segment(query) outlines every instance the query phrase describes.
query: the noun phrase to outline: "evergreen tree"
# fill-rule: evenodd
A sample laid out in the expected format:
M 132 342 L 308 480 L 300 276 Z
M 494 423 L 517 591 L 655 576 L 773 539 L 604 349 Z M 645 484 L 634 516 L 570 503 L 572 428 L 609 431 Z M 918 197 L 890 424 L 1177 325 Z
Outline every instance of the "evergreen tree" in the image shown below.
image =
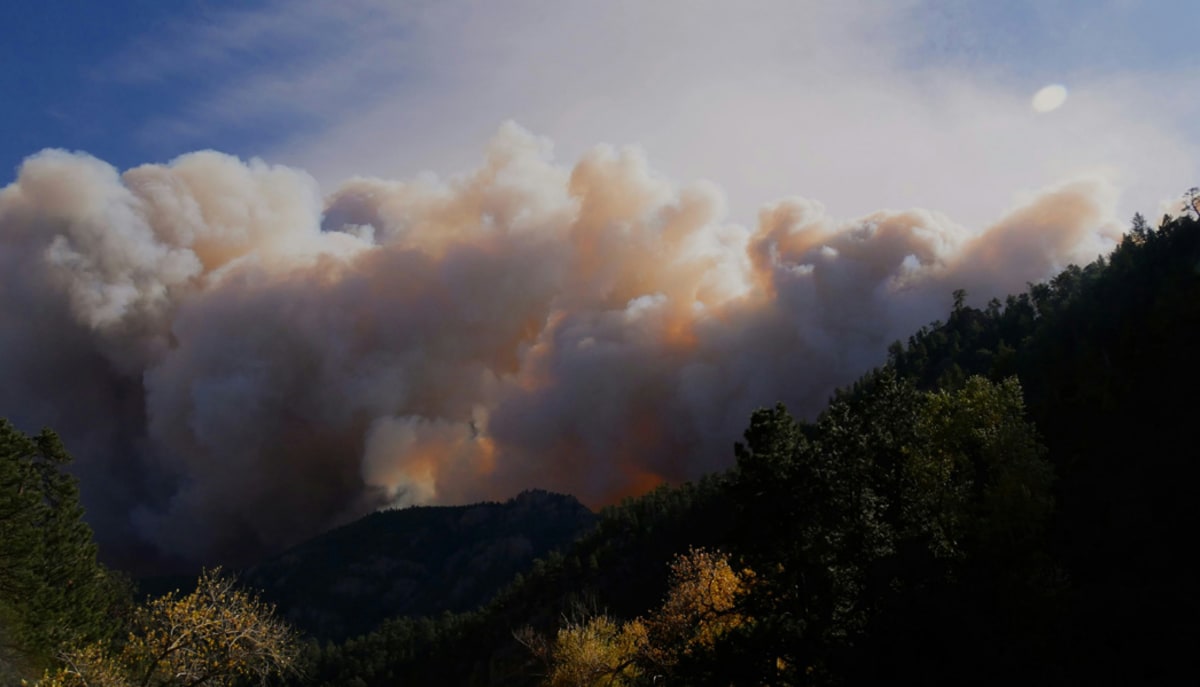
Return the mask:
M 101 637 L 112 629 L 108 610 L 117 597 L 117 585 L 98 562 L 91 530 L 84 521 L 75 479 L 62 469 L 71 461 L 58 437 L 47 429 L 35 436 L 26 436 L 5 420 L 0 420 L 0 624 L 0 635 L 6 643 L 10 659 L 31 667 L 41 667 L 52 661 L 59 650 L 70 642 Z

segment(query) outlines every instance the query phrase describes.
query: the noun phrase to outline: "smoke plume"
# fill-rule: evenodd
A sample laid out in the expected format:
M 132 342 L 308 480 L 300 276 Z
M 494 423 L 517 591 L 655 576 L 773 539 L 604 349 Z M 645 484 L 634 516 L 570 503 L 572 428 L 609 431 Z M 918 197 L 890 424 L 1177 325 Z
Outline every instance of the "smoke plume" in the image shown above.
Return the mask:
M 509 124 L 495 137 L 480 168 L 453 180 L 350 179 L 325 198 L 305 172 L 205 151 L 121 172 L 90 156 L 48 150 L 28 159 L 0 198 L 0 412 L 28 430 L 47 424 L 60 432 L 75 455 L 88 514 L 110 559 L 129 565 L 184 561 L 244 561 L 385 505 L 501 499 L 533 486 L 571 492 L 593 506 L 726 467 L 752 409 L 779 401 L 811 417 L 832 392 L 884 358 L 887 343 L 946 313 L 953 289 L 967 288 L 973 302 L 1019 290 L 1071 262 L 1089 261 L 1112 243 L 1114 190 L 1098 180 L 1077 180 L 1035 195 L 989 227 L 966 229 L 933 210 L 882 211 L 850 221 L 835 219 L 817 201 L 790 197 L 763 209 L 752 228 L 729 221 L 720 189 L 707 183 L 678 186 L 655 174 L 637 148 L 595 147 L 569 169 L 554 162 L 549 143 Z

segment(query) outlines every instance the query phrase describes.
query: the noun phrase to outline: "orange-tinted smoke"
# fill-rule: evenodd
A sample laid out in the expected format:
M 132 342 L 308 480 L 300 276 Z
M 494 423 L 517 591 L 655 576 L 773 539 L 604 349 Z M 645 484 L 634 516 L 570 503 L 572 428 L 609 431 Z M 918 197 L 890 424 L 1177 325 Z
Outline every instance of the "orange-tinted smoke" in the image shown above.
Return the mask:
M 0 411 L 28 429 L 47 424 L 61 430 L 75 455 L 90 516 L 107 551 L 193 561 L 245 561 L 386 505 L 503 499 L 532 486 L 570 492 L 594 506 L 726 467 L 752 409 L 782 401 L 804 416 L 818 412 L 833 389 L 882 361 L 887 343 L 944 314 L 954 289 L 966 287 L 975 302 L 1018 290 L 1069 262 L 1092 259 L 1111 238 L 1111 188 L 1085 179 L 1047 190 L 988 228 L 971 230 L 932 210 L 883 211 L 852 221 L 835 221 L 817 201 L 791 197 L 764 209 L 751 228 L 728 219 L 720 189 L 705 182 L 680 187 L 656 174 L 638 149 L 598 146 L 569 169 L 553 162 L 548 143 L 506 124 L 479 168 L 452 181 L 351 179 L 323 199 L 315 182 L 302 171 L 206 152 L 120 173 L 95 158 L 52 151 L 31 157 L 0 197 L 0 375 Z

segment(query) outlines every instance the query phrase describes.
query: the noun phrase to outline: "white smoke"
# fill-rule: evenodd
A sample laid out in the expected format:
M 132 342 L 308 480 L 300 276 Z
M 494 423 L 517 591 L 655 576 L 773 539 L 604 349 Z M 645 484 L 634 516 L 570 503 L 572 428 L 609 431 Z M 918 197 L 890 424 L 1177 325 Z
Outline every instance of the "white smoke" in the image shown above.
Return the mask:
M 388 503 L 451 503 L 506 496 L 533 486 L 571 492 L 593 505 L 726 467 L 752 409 L 779 401 L 811 417 L 834 390 L 883 360 L 887 343 L 946 313 L 953 289 L 967 288 L 974 303 L 1016 291 L 1072 262 L 1088 262 L 1113 244 L 1115 191 L 1100 180 L 1079 179 L 1039 193 L 989 227 L 969 229 L 932 210 L 882 211 L 851 221 L 834 220 L 816 201 L 793 197 L 764 208 L 752 229 L 728 221 L 721 191 L 710 183 L 679 186 L 657 176 L 637 148 L 596 147 L 569 169 L 554 163 L 549 143 L 509 123 L 493 140 L 483 166 L 453 181 L 351 179 L 323 200 L 316 183 L 302 171 L 205 152 L 120 173 L 95 158 L 49 150 L 26 160 L 15 182 L 0 191 L 0 412 L 28 429 L 45 423 L 59 430 L 76 456 L 90 517 L 111 557 L 121 560 L 241 560 L 294 542 Z

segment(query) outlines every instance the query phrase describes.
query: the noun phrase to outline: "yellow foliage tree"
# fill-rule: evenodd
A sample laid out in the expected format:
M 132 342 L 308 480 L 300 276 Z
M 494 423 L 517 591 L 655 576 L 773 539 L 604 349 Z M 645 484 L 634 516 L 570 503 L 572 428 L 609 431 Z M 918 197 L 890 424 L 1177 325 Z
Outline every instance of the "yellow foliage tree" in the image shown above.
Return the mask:
M 636 659 L 645 652 L 646 644 L 645 626 L 638 620 L 621 624 L 605 616 L 596 616 L 583 623 L 572 623 L 559 630 L 554 644 L 551 670 L 545 683 L 551 687 L 593 687 L 604 686 L 623 687 L 631 684 L 640 674 Z
M 136 612 L 128 639 L 118 651 L 104 644 L 92 644 L 63 654 L 63 667 L 39 681 L 38 687 L 174 687 L 227 686 L 246 679 L 266 680 L 270 675 L 291 670 L 296 662 L 298 647 L 292 630 L 275 616 L 273 607 L 236 588 L 233 578 L 223 577 L 219 569 L 202 573 L 195 591 L 184 596 L 173 593 L 151 601 Z
M 737 602 L 754 578 L 751 570 L 735 571 L 724 554 L 694 548 L 685 555 L 678 556 L 671 565 L 670 586 L 663 605 L 646 620 L 648 639 L 646 657 L 662 668 L 674 665 L 681 657 L 694 651 L 711 649 L 722 636 L 749 620 L 737 610 Z
M 711 649 L 722 636 L 750 620 L 736 609 L 738 600 L 753 579 L 752 570 L 735 571 L 724 554 L 695 549 L 675 558 L 671 566 L 670 587 L 662 605 L 646 617 L 622 623 L 603 615 L 581 622 L 572 622 L 559 629 L 554 642 L 548 646 L 531 638 L 521 640 L 536 653 L 548 659 L 550 669 L 543 684 L 549 687 L 621 687 L 668 673 L 682 658 L 693 652 Z

